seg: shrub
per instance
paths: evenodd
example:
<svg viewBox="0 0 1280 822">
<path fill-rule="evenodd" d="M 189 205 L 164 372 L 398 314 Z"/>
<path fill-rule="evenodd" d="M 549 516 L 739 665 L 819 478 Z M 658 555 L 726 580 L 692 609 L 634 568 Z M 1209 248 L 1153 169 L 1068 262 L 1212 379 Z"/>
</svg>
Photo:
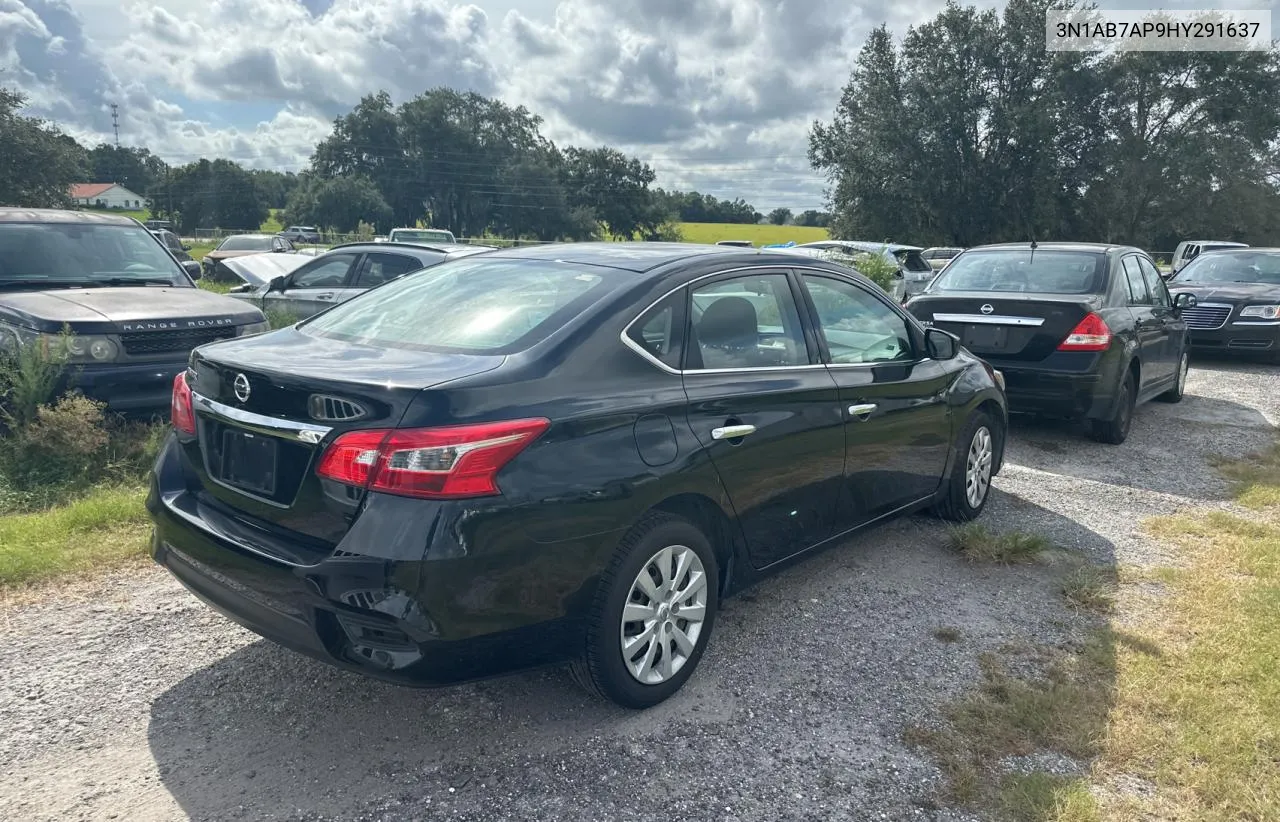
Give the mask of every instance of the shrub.
<svg viewBox="0 0 1280 822">
<path fill-rule="evenodd" d="M 0 417 L 9 430 L 17 429 L 34 421 L 40 408 L 52 402 L 61 389 L 65 388 L 71 336 L 65 332 L 53 342 L 43 337 L 36 342 L 20 345 L 13 351 L 0 355 Z"/>
<path fill-rule="evenodd" d="M 273 330 L 290 326 L 296 324 L 300 318 L 290 311 L 278 308 L 266 308 L 264 314 L 270 326 Z"/>
<path fill-rule="evenodd" d="M 79 395 L 69 394 L 61 398 L 53 405 L 38 405 L 31 421 L 12 429 L 0 448 L 0 467 L 11 486 L 22 491 L 30 491 L 42 487 L 84 487 L 99 479 L 109 441 L 104 418 L 104 405 Z"/>
</svg>

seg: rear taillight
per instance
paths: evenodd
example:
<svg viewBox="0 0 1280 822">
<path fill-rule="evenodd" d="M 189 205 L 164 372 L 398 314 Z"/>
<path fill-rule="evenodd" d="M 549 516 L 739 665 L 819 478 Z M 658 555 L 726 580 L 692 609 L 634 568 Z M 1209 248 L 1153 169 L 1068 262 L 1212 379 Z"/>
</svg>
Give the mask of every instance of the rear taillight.
<svg viewBox="0 0 1280 822">
<path fill-rule="evenodd" d="M 319 476 L 345 484 L 398 495 L 435 499 L 486 496 L 500 493 L 496 481 L 497 473 L 520 452 L 547 429 L 550 421 L 539 418 L 435 428 L 366 430 L 350 432 L 339 437 L 325 452 L 316 470 Z"/>
<path fill-rule="evenodd" d="M 1091 313 L 1082 319 L 1057 348 L 1061 351 L 1103 351 L 1108 349 L 1111 343 L 1112 335 L 1109 328 L 1103 319 L 1095 313 Z"/>
<path fill-rule="evenodd" d="M 171 422 L 176 431 L 193 436 L 196 432 L 196 426 L 193 408 L 191 390 L 187 382 L 185 370 L 174 377 L 171 401 Z"/>
</svg>

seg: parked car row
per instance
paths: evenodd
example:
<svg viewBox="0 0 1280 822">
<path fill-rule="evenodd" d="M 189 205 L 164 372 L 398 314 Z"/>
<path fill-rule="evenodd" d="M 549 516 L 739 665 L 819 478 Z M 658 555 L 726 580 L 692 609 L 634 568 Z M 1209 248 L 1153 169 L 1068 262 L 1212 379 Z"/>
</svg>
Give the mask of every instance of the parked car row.
<svg viewBox="0 0 1280 822">
<path fill-rule="evenodd" d="M 438 685 L 566 660 L 584 685 L 623 705 L 646 708 L 674 694 L 700 664 L 721 600 L 800 557 L 892 516 L 929 509 L 954 522 L 980 516 L 1002 462 L 1011 411 L 1081 419 L 1100 442 L 1122 444 L 1143 401 L 1182 399 L 1192 344 L 1280 352 L 1280 250 L 1238 249 L 1200 253 L 1166 284 L 1149 255 L 1130 246 L 1080 243 L 1010 244 L 963 249 L 935 274 L 917 247 L 834 241 L 842 254 L 886 253 L 917 286 L 904 303 L 812 246 L 768 249 L 659 243 L 588 243 L 507 249 L 420 243 L 354 243 L 306 255 L 229 248 L 215 265 L 244 284 L 230 297 L 199 290 L 159 239 L 128 218 L 83 213 L 0 210 L 0 347 L 11 351 L 70 329 L 81 386 L 121 411 L 156 403 L 161 381 L 173 428 L 155 464 L 148 496 L 154 559 L 211 606 L 267 638 L 335 665 L 405 685 Z M 269 332 L 264 312 L 281 307 L 303 320 Z"/>
</svg>

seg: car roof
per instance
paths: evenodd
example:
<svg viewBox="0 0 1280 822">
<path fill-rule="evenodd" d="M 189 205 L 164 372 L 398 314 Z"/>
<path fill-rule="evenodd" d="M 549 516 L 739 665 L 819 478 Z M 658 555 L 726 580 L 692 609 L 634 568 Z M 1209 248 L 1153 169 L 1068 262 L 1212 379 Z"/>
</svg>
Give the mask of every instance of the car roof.
<svg viewBox="0 0 1280 822">
<path fill-rule="evenodd" d="M 1185 244 L 1211 244 L 1235 247 L 1248 247 L 1247 244 L 1232 241 L 1214 240 L 1187 240 L 1182 243 Z"/>
<path fill-rule="evenodd" d="M 1134 246 L 1119 244 L 1059 241 L 1049 241 L 1035 243 L 1035 250 L 1086 251 L 1098 253 L 1105 253 L 1122 250 L 1143 251 Z M 990 244 L 967 248 L 965 252 L 988 250 L 1031 250 L 1033 245 L 1029 242 Z"/>
<path fill-rule="evenodd" d="M 489 255 L 504 258 L 547 259 L 566 262 L 607 267 L 637 272 L 646 272 L 671 263 L 712 255 L 733 256 L 749 259 L 774 250 L 748 249 L 740 247 L 666 242 L 586 242 L 582 243 L 552 243 L 498 250 Z"/>
<path fill-rule="evenodd" d="M 828 244 L 836 244 L 850 246 L 862 251 L 873 252 L 884 250 L 893 253 L 900 251 L 921 251 L 922 247 L 892 243 L 865 241 L 830 239 L 822 241 L 817 241 L 801 244 L 797 247 L 817 247 Z"/>
<path fill-rule="evenodd" d="M 496 247 L 472 244 L 425 243 L 383 242 L 361 241 L 332 246 L 329 251 L 337 250 L 381 252 L 398 249 L 408 252 L 426 252 L 438 254 L 450 254 L 462 252 L 478 252 L 492 250 Z"/>
<path fill-rule="evenodd" d="M 223 238 L 223 240 L 234 238 L 248 237 L 253 238 L 274 239 L 277 235 L 258 232 L 248 232 L 244 233 L 234 234 Z"/>
<path fill-rule="evenodd" d="M 129 217 L 102 213 L 55 209 L 40 209 L 0 207 L 0 222 L 9 223 L 56 223 L 79 224 L 97 224 L 134 226 L 138 225 L 137 221 Z"/>
</svg>

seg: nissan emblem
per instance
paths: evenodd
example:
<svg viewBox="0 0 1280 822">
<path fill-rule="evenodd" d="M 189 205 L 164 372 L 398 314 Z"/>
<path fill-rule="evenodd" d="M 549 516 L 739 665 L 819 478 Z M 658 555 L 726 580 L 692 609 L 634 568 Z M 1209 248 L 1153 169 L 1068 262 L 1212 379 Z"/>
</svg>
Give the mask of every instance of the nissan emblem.
<svg viewBox="0 0 1280 822">
<path fill-rule="evenodd" d="M 985 315 L 989 315 L 993 313 L 994 309 L 991 304 L 983 304 L 980 308 L 981 313 Z"/>
<path fill-rule="evenodd" d="M 233 390 L 236 398 L 242 403 L 247 402 L 251 393 L 251 387 L 248 379 L 245 374 L 239 373 L 235 378 L 233 384 Z"/>
</svg>

